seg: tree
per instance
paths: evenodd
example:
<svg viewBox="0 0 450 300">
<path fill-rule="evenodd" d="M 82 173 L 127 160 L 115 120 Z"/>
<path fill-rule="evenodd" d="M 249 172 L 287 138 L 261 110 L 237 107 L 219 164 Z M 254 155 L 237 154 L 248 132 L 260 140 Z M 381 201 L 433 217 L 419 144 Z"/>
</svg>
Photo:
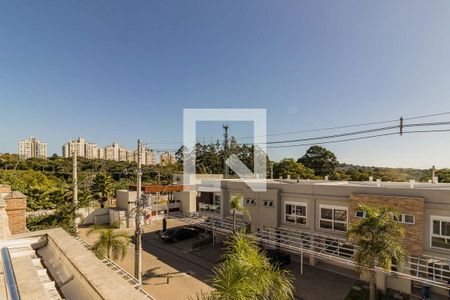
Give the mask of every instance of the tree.
<svg viewBox="0 0 450 300">
<path fill-rule="evenodd" d="M 236 213 L 237 211 L 241 212 L 245 214 L 250 218 L 250 215 L 248 211 L 242 204 L 242 197 L 240 194 L 239 196 L 232 197 L 234 198 L 230 201 L 230 210 L 232 210 L 233 228 L 234 233 L 236 230 Z"/>
<path fill-rule="evenodd" d="M 209 295 L 202 295 L 202 299 L 244 300 L 275 299 L 279 300 L 294 299 L 293 292 L 293 277 L 288 271 L 282 270 L 276 265 L 272 265 L 259 247 L 256 240 L 242 233 L 236 232 L 232 235 L 230 240 L 226 242 L 227 248 L 223 261 L 214 268 L 213 273 L 212 285 L 214 289 Z"/>
<path fill-rule="evenodd" d="M 99 201 L 102 208 L 104 208 L 104 204 L 114 195 L 114 185 L 111 177 L 107 174 L 103 172 L 99 173 L 97 173 L 93 180 L 92 186 L 91 189 L 92 196 L 95 200 Z"/>
<path fill-rule="evenodd" d="M 361 269 L 369 272 L 370 294 L 370 300 L 374 300 L 376 291 L 375 280 L 375 273 L 374 268 L 379 267 L 385 270 L 390 270 L 393 260 L 400 266 L 405 259 L 405 251 L 402 247 L 401 242 L 403 235 L 403 229 L 399 223 L 394 220 L 394 215 L 398 214 L 390 208 L 380 208 L 367 205 L 360 205 L 359 209 L 366 212 L 366 217 L 357 222 L 352 225 L 347 234 L 350 241 L 356 242 L 357 248 L 355 259 Z"/>
<path fill-rule="evenodd" d="M 336 157 L 334 153 L 321 146 L 316 145 L 310 147 L 307 151 L 305 155 L 297 160 L 297 162 L 302 163 L 305 167 L 310 168 L 314 170 L 317 176 L 334 176 L 335 171 L 339 164 Z"/>
<path fill-rule="evenodd" d="M 291 158 L 286 158 L 277 163 L 274 163 L 273 167 L 275 179 L 281 176 L 286 179 L 288 175 L 293 179 L 301 178 L 302 179 L 315 179 L 316 177 L 314 173 L 314 170 L 307 168 L 302 164 L 297 162 Z"/>
<path fill-rule="evenodd" d="M 37 185 L 36 186 L 32 186 L 28 188 L 27 194 L 27 209 L 33 211 L 43 209 L 51 209 L 55 207 L 50 206 L 49 192 L 47 188 Z"/>
<path fill-rule="evenodd" d="M 79 217 L 76 212 L 76 208 L 70 203 L 64 203 L 59 205 L 54 213 L 50 214 L 46 214 L 34 216 L 28 216 L 26 219 L 27 228 L 32 231 L 61 227 L 69 233 L 76 236 L 75 218 Z"/>
<path fill-rule="evenodd" d="M 108 228 L 100 226 L 93 226 L 87 233 L 88 237 L 92 234 L 98 234 L 99 238 L 98 239 L 93 246 L 93 250 L 97 257 L 102 258 L 104 257 L 111 258 L 114 260 L 123 259 L 127 252 L 127 247 L 130 243 L 130 239 L 127 232 L 123 231 L 116 231 L 112 228 Z"/>
</svg>

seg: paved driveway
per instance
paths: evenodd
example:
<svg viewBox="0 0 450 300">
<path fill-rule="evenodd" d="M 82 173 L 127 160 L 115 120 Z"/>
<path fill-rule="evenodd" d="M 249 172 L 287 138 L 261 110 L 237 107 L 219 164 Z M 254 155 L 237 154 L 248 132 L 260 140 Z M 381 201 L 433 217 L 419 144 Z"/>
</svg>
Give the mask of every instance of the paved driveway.
<svg viewBox="0 0 450 300">
<path fill-rule="evenodd" d="M 161 229 L 161 222 L 155 222 L 144 227 L 142 263 L 143 279 L 143 287 L 158 300 L 184 300 L 189 296 L 193 296 L 197 293 L 212 289 L 208 284 L 212 269 L 222 253 L 221 244 L 205 248 L 194 252 L 190 251 L 191 241 L 182 241 L 172 245 L 158 240 L 155 232 Z M 300 263 L 293 262 L 287 267 L 295 277 L 295 294 L 297 299 L 314 300 L 338 300 L 344 299 L 356 280 L 320 268 L 304 265 L 304 275 L 300 275 Z M 134 270 L 133 263 L 134 245 L 129 245 L 128 253 L 124 260 L 116 262 L 133 275 Z M 83 239 L 92 244 L 95 240 L 95 236 L 86 237 L 86 229 L 81 229 L 80 233 Z M 177 220 L 169 220 L 168 228 L 184 225 Z M 134 229 L 127 229 L 132 237 Z M 169 282 L 166 281 L 169 276 Z"/>
<path fill-rule="evenodd" d="M 295 294 L 297 298 L 308 300 L 343 300 L 356 282 L 356 280 L 343 275 L 327 271 L 321 268 L 304 265 L 304 274 L 300 276 L 300 263 L 296 262 L 291 262 L 287 268 L 295 277 Z"/>
</svg>

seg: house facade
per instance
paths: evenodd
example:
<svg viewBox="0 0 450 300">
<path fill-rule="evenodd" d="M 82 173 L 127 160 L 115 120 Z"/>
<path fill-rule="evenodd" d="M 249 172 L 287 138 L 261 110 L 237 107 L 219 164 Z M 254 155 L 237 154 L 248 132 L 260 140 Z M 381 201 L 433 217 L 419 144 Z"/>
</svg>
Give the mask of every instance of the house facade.
<svg viewBox="0 0 450 300">
<path fill-rule="evenodd" d="M 200 211 L 223 218 L 230 218 L 232 213 L 229 207 L 230 202 L 235 196 L 240 198 L 250 217 L 241 214 L 240 218 L 250 223 L 252 233 L 261 232 L 270 228 L 305 235 L 318 235 L 345 241 L 347 231 L 351 224 L 364 217 L 366 212 L 359 210 L 359 205 L 364 203 L 379 207 L 392 207 L 400 214 L 396 219 L 404 229 L 405 234 L 402 243 L 410 258 L 408 262 L 408 274 L 415 275 L 413 269 L 417 264 L 417 274 L 430 280 L 432 290 L 445 295 L 449 292 L 442 286 L 447 284 L 450 274 L 449 262 L 450 258 L 450 184 L 373 182 L 352 182 L 277 180 L 268 180 L 266 192 L 254 192 L 241 180 L 220 180 L 220 191 L 212 191 L 213 180 L 203 180 L 197 187 L 196 202 L 182 203 L 182 212 Z M 383 289 L 390 287 L 410 294 L 415 287 L 414 279 L 410 280 L 387 275 L 383 273 L 377 276 L 378 286 Z M 324 263 L 335 264 L 339 267 L 356 271 L 354 266 L 349 267 L 332 260 L 328 260 Z M 316 264 L 322 260 L 310 256 L 309 263 Z M 420 258 L 420 265 L 413 262 L 416 257 Z M 433 286 L 433 282 L 440 282 L 441 287 Z M 433 257 L 440 257 L 439 261 Z"/>
</svg>

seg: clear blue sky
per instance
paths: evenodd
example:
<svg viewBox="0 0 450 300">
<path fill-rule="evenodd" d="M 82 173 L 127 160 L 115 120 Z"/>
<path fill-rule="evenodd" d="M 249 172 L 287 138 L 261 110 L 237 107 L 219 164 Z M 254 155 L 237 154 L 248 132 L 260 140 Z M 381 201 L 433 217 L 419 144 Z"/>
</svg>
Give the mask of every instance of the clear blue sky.
<svg viewBox="0 0 450 300">
<path fill-rule="evenodd" d="M 281 132 L 391 119 L 446 111 L 450 111 L 450 1 L 229 1 L 57 1 L 0 1 L 0 152 L 17 152 L 17 140 L 33 135 L 49 144 L 49 155 L 57 151 L 66 140 L 82 136 L 102 146 L 115 141 L 132 148 L 138 136 L 150 143 L 182 140 L 182 108 L 267 108 L 268 132 Z M 421 167 L 450 167 L 450 133 L 387 137 L 374 140 L 327 145 L 343 162 L 373 165 Z M 271 158 L 299 157 L 305 152 L 306 146 L 269 152 Z M 221 129 L 216 122 L 214 127 L 198 131 L 209 139 L 219 137 Z M 247 136 L 248 128 L 230 128 L 231 134 Z M 155 148 L 174 147 L 168 144 L 153 144 Z"/>
</svg>

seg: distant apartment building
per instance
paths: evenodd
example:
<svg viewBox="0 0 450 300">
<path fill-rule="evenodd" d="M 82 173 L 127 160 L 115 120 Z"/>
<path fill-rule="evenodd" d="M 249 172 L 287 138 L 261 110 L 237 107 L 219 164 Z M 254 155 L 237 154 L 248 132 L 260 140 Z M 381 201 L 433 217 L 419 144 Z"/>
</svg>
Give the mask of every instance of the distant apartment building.
<svg viewBox="0 0 450 300">
<path fill-rule="evenodd" d="M 117 143 L 113 143 L 112 145 L 105 147 L 105 159 L 108 160 L 113 160 L 118 161 L 119 159 L 119 144 Z"/>
<path fill-rule="evenodd" d="M 63 157 L 72 157 L 75 152 L 77 156 L 82 157 L 86 157 L 86 140 L 81 137 L 76 140 L 74 140 L 70 141 L 63 145 L 62 149 L 63 153 Z"/>
<path fill-rule="evenodd" d="M 141 161 L 142 165 L 156 165 L 156 155 L 154 151 L 152 149 L 144 148 L 141 157 Z M 138 154 L 137 150 L 128 150 L 127 153 L 127 161 L 130 162 L 137 162 L 138 158 Z"/>
<path fill-rule="evenodd" d="M 98 159 L 99 157 L 99 148 L 96 144 L 90 143 L 86 143 L 85 148 L 85 157 L 89 159 Z"/>
<path fill-rule="evenodd" d="M 62 146 L 63 157 L 72 157 L 73 153 L 77 153 L 77 156 L 89 159 L 99 159 L 119 161 L 130 162 L 137 162 L 137 150 L 131 150 L 116 143 L 114 143 L 106 147 L 100 147 L 96 144 L 87 142 L 84 138 L 81 137 L 76 140 L 70 141 Z M 142 155 L 142 165 L 156 165 L 156 154 L 152 149 L 144 148 Z"/>
<path fill-rule="evenodd" d="M 151 149 L 145 149 L 144 152 L 144 160 L 143 160 L 145 165 L 156 165 L 156 156 L 155 152 Z"/>
<path fill-rule="evenodd" d="M 175 157 L 170 153 L 166 151 L 160 155 L 160 164 L 164 166 L 164 165 L 168 165 L 172 164 L 176 162 Z"/>
<path fill-rule="evenodd" d="M 126 154 L 126 161 L 129 162 L 134 162 L 135 160 L 135 158 L 134 151 L 130 150 L 127 149 Z"/>
<path fill-rule="evenodd" d="M 127 154 L 128 150 L 124 147 L 122 146 L 118 146 L 118 161 L 127 161 Z"/>
<path fill-rule="evenodd" d="M 106 156 L 105 151 L 106 153 L 105 148 L 98 148 L 98 159 L 105 159 Z"/>
<path fill-rule="evenodd" d="M 47 158 L 47 144 L 44 142 L 42 142 L 33 137 L 29 137 L 28 139 L 23 140 L 19 142 L 19 156 L 21 159 L 36 158 Z"/>
</svg>

